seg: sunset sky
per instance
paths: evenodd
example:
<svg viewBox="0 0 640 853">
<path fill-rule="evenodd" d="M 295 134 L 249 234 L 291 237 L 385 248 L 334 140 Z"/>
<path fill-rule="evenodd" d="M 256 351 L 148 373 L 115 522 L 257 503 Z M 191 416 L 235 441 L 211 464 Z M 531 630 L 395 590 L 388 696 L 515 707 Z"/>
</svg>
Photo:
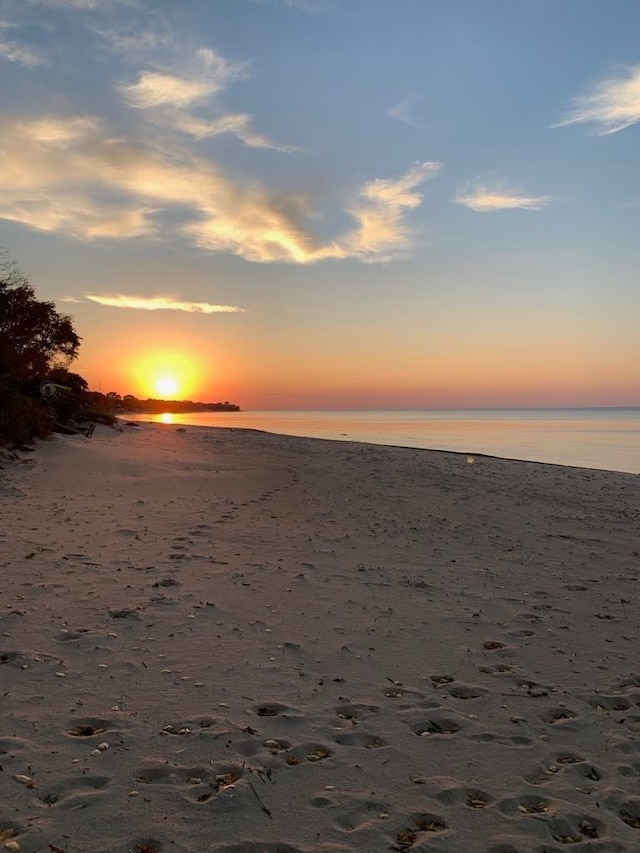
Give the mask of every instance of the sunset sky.
<svg viewBox="0 0 640 853">
<path fill-rule="evenodd" d="M 75 367 L 95 389 L 159 397 L 157 381 L 176 382 L 176 396 L 200 400 L 230 400 L 247 409 L 379 408 L 640 405 L 640 4 L 633 0 L 90 0 L 0 0 L 0 242 L 25 271 L 38 294 L 72 315 L 83 342 Z"/>
</svg>

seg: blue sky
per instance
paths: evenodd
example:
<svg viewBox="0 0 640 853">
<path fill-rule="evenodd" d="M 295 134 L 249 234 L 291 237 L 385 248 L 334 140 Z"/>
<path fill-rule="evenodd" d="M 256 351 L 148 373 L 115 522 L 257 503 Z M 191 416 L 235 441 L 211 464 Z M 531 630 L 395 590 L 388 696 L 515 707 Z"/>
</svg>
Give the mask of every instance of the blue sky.
<svg viewBox="0 0 640 853">
<path fill-rule="evenodd" d="M 151 393 L 155 374 L 174 371 L 179 386 L 194 397 L 235 399 L 246 408 L 640 404 L 637 267 L 640 200 L 640 90 L 639 5 L 627 0 L 183 0 L 0 0 L 0 169 L 0 240 L 28 273 L 39 293 L 73 315 L 84 342 L 77 368 L 96 387 Z"/>
</svg>

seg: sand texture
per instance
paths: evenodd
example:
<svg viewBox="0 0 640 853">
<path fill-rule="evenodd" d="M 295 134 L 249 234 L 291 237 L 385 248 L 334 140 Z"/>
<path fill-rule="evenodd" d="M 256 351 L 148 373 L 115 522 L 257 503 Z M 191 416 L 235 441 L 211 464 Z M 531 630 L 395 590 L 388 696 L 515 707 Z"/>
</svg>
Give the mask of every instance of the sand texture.
<svg viewBox="0 0 640 853">
<path fill-rule="evenodd" d="M 31 853 L 179 853 L 381 853 L 392 850 L 432 853 L 637 853 L 640 849 L 640 477 L 437 452 L 276 436 L 257 432 L 150 426 L 143 430 L 97 431 L 93 439 L 53 438 L 24 461 L 4 462 L 0 477 L 0 847 Z"/>
</svg>

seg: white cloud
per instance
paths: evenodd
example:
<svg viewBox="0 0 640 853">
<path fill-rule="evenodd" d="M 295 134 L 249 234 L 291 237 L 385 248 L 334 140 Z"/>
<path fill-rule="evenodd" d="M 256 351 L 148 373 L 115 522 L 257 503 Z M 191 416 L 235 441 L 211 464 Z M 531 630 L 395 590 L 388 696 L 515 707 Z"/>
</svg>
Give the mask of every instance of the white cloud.
<svg viewBox="0 0 640 853">
<path fill-rule="evenodd" d="M 111 28 L 100 27 L 94 24 L 90 30 L 106 41 L 111 49 L 126 56 L 136 57 L 139 61 L 141 54 L 151 54 L 170 45 L 172 41 L 171 35 L 165 31 L 144 29 L 121 31 Z"/>
<path fill-rule="evenodd" d="M 27 67 L 34 67 L 44 64 L 44 57 L 41 51 L 37 48 L 19 43 L 15 41 L 0 39 L 0 58 L 8 61 L 17 63 Z"/>
<path fill-rule="evenodd" d="M 593 92 L 574 99 L 573 107 L 563 119 L 553 126 L 557 127 L 578 124 L 597 124 L 599 134 L 606 135 L 618 132 L 640 122 L 640 64 L 627 69 L 618 77 L 605 80 L 597 85 Z"/>
<path fill-rule="evenodd" d="M 236 114 L 228 113 L 209 120 L 200 118 L 186 113 L 182 114 L 178 113 L 174 118 L 176 129 L 200 139 L 226 134 L 232 134 L 249 147 L 260 148 L 289 152 L 297 150 L 295 146 L 287 145 L 279 145 L 256 131 L 251 126 L 252 120 L 250 115 L 243 113 Z"/>
<path fill-rule="evenodd" d="M 136 82 L 119 86 L 118 90 L 130 107 L 145 111 L 147 119 L 153 123 L 201 139 L 227 134 L 234 135 L 249 147 L 290 152 L 296 150 L 295 146 L 283 145 L 273 142 L 252 127 L 252 117 L 245 113 L 225 113 L 215 99 L 233 82 L 246 76 L 245 64 L 230 62 L 210 48 L 196 50 L 196 61 L 178 71 L 150 70 L 140 73 Z M 205 115 L 199 115 L 192 109 L 207 110 Z"/>
<path fill-rule="evenodd" d="M 406 222 L 406 212 L 419 206 L 423 197 L 415 190 L 425 181 L 438 175 L 442 167 L 441 163 L 428 161 L 415 165 L 399 178 L 388 180 L 377 179 L 364 185 L 360 191 L 358 201 L 348 212 L 358 221 L 358 227 L 347 236 L 343 243 L 346 256 L 356 256 L 366 260 L 388 260 L 395 255 L 410 248 L 412 236 Z"/>
<path fill-rule="evenodd" d="M 99 294 L 85 294 L 85 298 L 104 306 L 152 311 L 161 310 L 172 310 L 193 313 L 209 314 L 218 313 L 241 313 L 246 310 L 237 306 L 225 305 L 220 305 L 203 302 L 180 301 L 170 296 L 145 297 L 120 294 L 103 295 Z"/>
<path fill-rule="evenodd" d="M 456 195 L 455 202 L 463 205 L 476 212 L 488 212 L 500 210 L 510 210 L 521 209 L 533 211 L 541 210 L 549 205 L 552 199 L 548 196 L 528 196 L 521 189 L 511 187 L 505 182 L 494 182 L 493 186 L 487 185 L 477 180 Z"/>
<path fill-rule="evenodd" d="M 245 0 L 255 5 L 270 5 L 299 10 L 313 14 L 329 11 L 328 0 Z"/>
<path fill-rule="evenodd" d="M 390 108 L 385 113 L 386 116 L 397 120 L 417 129 L 422 129 L 420 123 L 415 120 L 412 115 L 412 110 L 417 100 L 415 96 L 406 96 Z"/>
<path fill-rule="evenodd" d="M 220 92 L 233 80 L 237 79 L 243 75 L 243 65 L 229 62 L 223 57 L 211 49 L 201 49 L 196 52 L 196 64 L 190 73 L 175 74 L 151 71 L 143 72 L 136 83 L 120 86 L 119 90 L 131 107 L 142 109 L 151 109 L 155 107 L 168 106 L 183 108 L 207 99 Z"/>
<path fill-rule="evenodd" d="M 145 72 L 140 77 L 137 83 L 119 88 L 130 106 L 143 109 L 169 105 L 183 107 L 208 97 L 219 90 L 220 86 L 215 81 L 205 81 L 182 79 L 173 75 L 150 72 Z"/>
<path fill-rule="evenodd" d="M 0 119 L 0 172 L 2 179 L 0 218 L 21 223 L 34 229 L 67 233 L 82 239 L 148 237 L 168 234 L 185 237 L 205 250 L 230 252 L 252 262 L 268 263 L 276 261 L 305 264 L 328 258 L 357 258 L 369 261 L 389 259 L 411 248 L 411 234 L 405 215 L 423 201 L 416 187 L 439 171 L 439 163 L 420 163 L 397 179 L 371 181 L 362 187 L 348 211 L 357 223 L 356 228 L 329 242 L 320 240 L 306 225 L 306 205 L 297 194 L 274 195 L 258 185 L 228 179 L 215 164 L 174 147 L 169 152 L 120 137 L 111 137 L 98 119 L 83 116 L 74 118 Z M 171 217 L 171 229 L 162 227 L 167 215 Z"/>
<path fill-rule="evenodd" d="M 138 0 L 26 0 L 32 5 L 45 7 L 86 11 L 104 11 L 110 7 L 121 5 L 133 7 L 138 6 Z"/>
</svg>

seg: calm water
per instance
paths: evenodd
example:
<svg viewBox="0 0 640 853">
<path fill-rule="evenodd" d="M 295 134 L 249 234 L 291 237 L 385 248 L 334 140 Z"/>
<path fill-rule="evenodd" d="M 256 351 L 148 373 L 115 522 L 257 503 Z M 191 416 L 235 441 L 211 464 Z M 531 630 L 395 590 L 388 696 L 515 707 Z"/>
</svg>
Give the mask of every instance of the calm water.
<svg viewBox="0 0 640 853">
<path fill-rule="evenodd" d="M 502 457 L 635 473 L 640 473 L 640 408 L 627 409 L 503 410 L 361 411 L 281 411 L 210 412 L 178 415 L 136 416 L 137 420 L 201 426 L 251 428 L 282 434 L 484 454 Z"/>
</svg>

